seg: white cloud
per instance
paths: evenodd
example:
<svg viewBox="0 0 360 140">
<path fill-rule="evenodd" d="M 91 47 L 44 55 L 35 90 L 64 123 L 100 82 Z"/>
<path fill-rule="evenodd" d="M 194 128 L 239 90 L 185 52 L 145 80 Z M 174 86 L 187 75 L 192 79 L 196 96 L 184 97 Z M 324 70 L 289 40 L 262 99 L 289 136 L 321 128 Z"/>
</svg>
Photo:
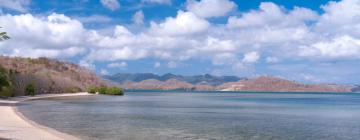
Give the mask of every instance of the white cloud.
<svg viewBox="0 0 360 140">
<path fill-rule="evenodd" d="M 28 11 L 28 6 L 30 5 L 31 1 L 32 0 L 0 0 L 0 7 L 2 7 L 13 10 L 20 12 L 25 13 Z"/>
<path fill-rule="evenodd" d="M 91 70 L 95 70 L 96 68 L 96 67 L 93 63 L 92 61 L 86 60 L 82 59 L 84 60 L 80 60 L 79 63 L 80 66 Z"/>
<path fill-rule="evenodd" d="M 120 2 L 119 4 L 118 0 L 100 0 L 101 4 L 105 7 L 113 11 L 114 11 L 120 8 Z"/>
<path fill-rule="evenodd" d="M 106 66 L 109 68 L 123 68 L 128 66 L 126 62 L 121 62 L 119 63 L 111 63 Z"/>
<path fill-rule="evenodd" d="M 242 14 L 241 17 L 237 17 L 233 16 L 229 18 L 227 26 L 230 28 L 249 28 L 254 27 L 252 28 L 263 27 L 284 27 L 299 26 L 304 25 L 306 21 L 313 21 L 317 19 L 318 17 L 317 13 L 311 10 L 304 8 L 295 7 L 292 11 L 288 12 L 286 11 L 281 7 L 273 3 L 269 2 L 264 2 L 260 4 L 259 10 L 256 10 L 245 13 Z"/>
<path fill-rule="evenodd" d="M 320 42 L 316 42 L 316 43 L 306 47 L 306 46 L 302 47 L 300 54 L 301 56 L 305 56 L 317 58 L 350 58 L 360 58 L 359 53 L 360 55 L 360 39 L 356 39 L 350 36 L 341 36 L 343 37 L 334 38 L 334 39 L 330 41 Z"/>
<path fill-rule="evenodd" d="M 125 60 L 135 60 L 143 58 L 145 58 L 148 56 L 148 52 L 145 50 L 138 50 L 134 48 L 126 47 L 118 49 L 99 49 L 91 51 L 88 55 L 88 59 L 100 61 L 108 61 Z"/>
<path fill-rule="evenodd" d="M 108 75 L 110 73 L 105 69 L 101 69 L 100 72 L 101 75 Z"/>
<path fill-rule="evenodd" d="M 184 35 L 198 33 L 203 31 L 207 29 L 210 25 L 206 20 L 200 18 L 193 14 L 194 13 L 188 12 L 178 11 L 177 15 L 175 18 L 171 17 L 166 18 L 164 22 L 157 24 L 155 22 L 151 22 L 151 29 L 152 33 L 156 34 L 165 35 Z"/>
<path fill-rule="evenodd" d="M 137 11 L 134 15 L 132 19 L 135 24 L 140 25 L 144 23 L 144 15 L 143 11 L 139 10 L 141 11 Z"/>
<path fill-rule="evenodd" d="M 168 68 L 175 68 L 179 67 L 179 64 L 178 63 L 174 61 L 172 61 L 168 62 L 168 66 L 167 64 Z"/>
<path fill-rule="evenodd" d="M 161 67 L 161 63 L 159 62 L 155 62 L 154 64 L 154 68 L 160 68 Z"/>
<path fill-rule="evenodd" d="M 229 0 L 199 0 L 201 1 L 193 0 L 187 0 L 186 9 L 191 12 L 196 14 L 197 16 L 206 18 L 215 17 L 219 17 L 224 16 L 228 13 L 233 10 L 237 7 L 235 3 Z"/>
<path fill-rule="evenodd" d="M 267 57 L 266 60 L 267 63 L 272 64 L 280 62 L 280 60 L 276 57 Z"/>
<path fill-rule="evenodd" d="M 0 49 L 4 54 L 9 55 L 36 57 L 44 56 L 56 58 L 62 57 L 63 58 L 75 56 L 83 53 L 86 49 L 81 47 L 86 37 L 84 34 L 86 34 L 86 30 L 79 21 L 72 19 L 64 15 L 58 14 L 52 14 L 46 17 L 35 17 L 30 14 L 25 14 L 21 15 L 6 15 L 0 16 L 0 24 L 8 33 L 11 39 L 7 41 L 0 44 Z"/>
<path fill-rule="evenodd" d="M 248 52 L 250 53 L 246 53 L 244 56 L 243 60 L 241 60 L 245 63 L 255 63 L 259 60 L 260 56 L 257 52 Z"/>
<path fill-rule="evenodd" d="M 112 19 L 110 17 L 102 15 L 90 15 L 92 16 L 80 17 L 73 17 L 83 23 L 106 23 L 112 21 Z"/>
<path fill-rule="evenodd" d="M 150 3 L 163 4 L 169 4 L 167 5 L 171 4 L 171 0 L 142 0 L 142 3 Z"/>
</svg>

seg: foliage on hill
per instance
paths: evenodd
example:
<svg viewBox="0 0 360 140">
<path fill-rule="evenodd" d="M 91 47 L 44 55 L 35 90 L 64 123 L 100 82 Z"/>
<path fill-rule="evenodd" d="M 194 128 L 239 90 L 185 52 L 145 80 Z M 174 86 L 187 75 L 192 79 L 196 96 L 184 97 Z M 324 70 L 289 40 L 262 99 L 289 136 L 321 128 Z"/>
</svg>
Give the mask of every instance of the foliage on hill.
<svg viewBox="0 0 360 140">
<path fill-rule="evenodd" d="M 11 78 L 7 76 L 12 84 L 12 91 L 16 96 L 21 95 L 26 95 L 26 86 L 30 84 L 34 85 L 34 94 L 55 93 L 70 93 L 83 91 L 87 89 L 90 85 L 100 86 L 107 85 L 107 83 L 90 71 L 77 65 L 70 63 L 62 62 L 46 58 L 42 58 L 34 59 L 28 58 L 12 57 L 0 56 L 0 65 L 9 73 L 6 75 L 11 75 Z"/>
</svg>

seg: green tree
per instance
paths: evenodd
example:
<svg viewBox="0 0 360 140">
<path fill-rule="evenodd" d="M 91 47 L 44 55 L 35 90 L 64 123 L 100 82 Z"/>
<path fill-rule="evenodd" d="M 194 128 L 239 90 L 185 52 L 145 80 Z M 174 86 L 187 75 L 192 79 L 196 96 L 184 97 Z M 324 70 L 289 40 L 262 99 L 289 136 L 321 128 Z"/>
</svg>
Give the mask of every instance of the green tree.
<svg viewBox="0 0 360 140">
<path fill-rule="evenodd" d="M 121 88 L 115 87 L 108 87 L 106 91 L 106 94 L 109 95 L 119 95 L 120 96 L 124 94 L 123 90 Z"/>
<path fill-rule="evenodd" d="M 0 32 L 0 41 L 6 40 L 11 38 L 6 34 L 8 33 L 5 32 Z M 1 26 L 0 28 L 2 28 Z"/>
<path fill-rule="evenodd" d="M 9 74 L 6 69 L 4 69 L 1 65 L 0 67 L 0 97 L 10 97 L 14 96 L 12 88 L 12 81 L 11 83 L 10 78 Z"/>
<path fill-rule="evenodd" d="M 96 94 L 94 93 L 98 92 L 98 88 L 94 86 L 90 86 L 87 90 L 87 92 L 91 94 Z"/>
<path fill-rule="evenodd" d="M 35 88 L 33 84 L 28 84 L 25 89 L 26 96 L 27 95 L 34 96 L 35 94 Z"/>
<path fill-rule="evenodd" d="M 101 86 L 103 87 L 99 87 L 98 90 L 99 94 L 106 94 L 107 92 L 107 87 L 105 86 Z"/>
</svg>

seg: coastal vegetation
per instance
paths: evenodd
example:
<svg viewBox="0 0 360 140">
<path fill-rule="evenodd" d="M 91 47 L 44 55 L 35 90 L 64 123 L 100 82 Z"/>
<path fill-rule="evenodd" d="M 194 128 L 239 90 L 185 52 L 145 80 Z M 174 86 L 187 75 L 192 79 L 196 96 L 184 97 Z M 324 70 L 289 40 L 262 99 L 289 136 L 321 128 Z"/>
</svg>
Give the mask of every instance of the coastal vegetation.
<svg viewBox="0 0 360 140">
<path fill-rule="evenodd" d="M 10 79 L 10 76 L 7 70 L 0 66 L 0 97 L 10 97 L 14 96 L 13 92 L 12 91 L 12 83 Z"/>
<path fill-rule="evenodd" d="M 35 96 L 35 88 L 33 84 L 28 84 L 25 89 L 25 91 L 26 95 Z"/>
<path fill-rule="evenodd" d="M 120 96 L 124 95 L 124 90 L 122 88 L 116 87 L 112 87 L 102 86 L 98 87 L 92 86 L 88 88 L 87 92 L 91 94 L 96 94 L 96 93 L 100 94 L 109 95 L 116 95 Z"/>
</svg>

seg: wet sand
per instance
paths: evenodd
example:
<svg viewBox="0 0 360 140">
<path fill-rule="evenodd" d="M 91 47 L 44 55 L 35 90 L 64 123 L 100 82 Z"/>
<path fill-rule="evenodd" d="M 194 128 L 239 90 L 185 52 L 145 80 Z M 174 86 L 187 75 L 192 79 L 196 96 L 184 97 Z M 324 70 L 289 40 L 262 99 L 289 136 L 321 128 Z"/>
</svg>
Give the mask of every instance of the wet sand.
<svg viewBox="0 0 360 140">
<path fill-rule="evenodd" d="M 28 100 L 33 100 L 38 99 L 56 97 L 73 96 L 77 96 L 92 95 L 87 93 L 78 93 L 74 94 L 54 94 L 42 95 L 31 97 L 20 97 L 12 98 L 8 100 L 0 100 L 0 115 L 1 113 L 0 122 L 0 140 L 5 139 L 28 140 L 79 140 L 76 137 L 63 133 L 57 131 L 51 128 L 46 127 L 38 124 L 24 117 L 21 113 L 17 111 L 16 106 L 17 103 Z"/>
</svg>

